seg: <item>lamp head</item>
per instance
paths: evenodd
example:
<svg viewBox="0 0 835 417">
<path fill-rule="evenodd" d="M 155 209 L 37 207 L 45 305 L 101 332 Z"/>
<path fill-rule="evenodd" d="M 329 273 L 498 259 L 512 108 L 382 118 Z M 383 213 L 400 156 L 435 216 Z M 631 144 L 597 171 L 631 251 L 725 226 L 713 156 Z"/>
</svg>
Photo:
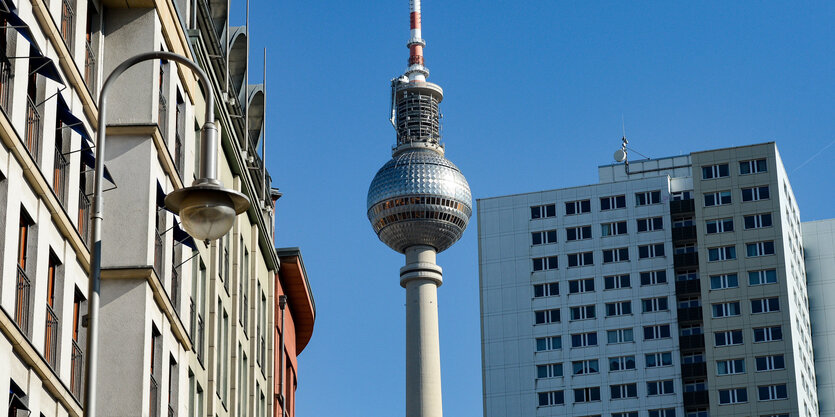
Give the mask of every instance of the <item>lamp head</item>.
<svg viewBox="0 0 835 417">
<path fill-rule="evenodd" d="M 197 181 L 193 186 L 173 191 L 165 197 L 165 205 L 167 209 L 178 214 L 187 233 L 196 239 L 205 241 L 218 239 L 226 234 L 231 228 L 237 215 L 248 209 L 250 205 L 249 199 L 241 193 L 221 187 L 220 183 L 216 180 L 201 179 Z"/>
</svg>

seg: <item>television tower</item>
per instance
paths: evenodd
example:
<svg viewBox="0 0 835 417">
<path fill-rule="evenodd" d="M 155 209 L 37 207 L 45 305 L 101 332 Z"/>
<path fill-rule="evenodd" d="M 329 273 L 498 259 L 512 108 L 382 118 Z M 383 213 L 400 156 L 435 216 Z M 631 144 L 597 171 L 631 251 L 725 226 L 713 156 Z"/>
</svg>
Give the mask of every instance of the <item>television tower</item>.
<svg viewBox="0 0 835 417">
<path fill-rule="evenodd" d="M 436 263 L 436 254 L 448 248 L 462 236 L 472 213 L 472 197 L 467 181 L 458 168 L 444 157 L 444 147 L 440 142 L 439 104 L 444 96 L 440 86 L 426 81 L 429 72 L 424 65 L 423 49 L 426 45 L 421 36 L 420 0 L 410 0 L 411 31 L 408 44 L 410 55 L 405 75 L 392 81 L 392 122 L 398 135 L 396 145 L 392 150 L 392 158 L 378 171 L 369 188 L 367 200 L 367 216 L 380 240 L 396 251 L 405 254 L 406 264 L 400 270 L 400 285 L 406 289 L 406 417 L 442 417 L 442 409 L 437 299 L 437 289 L 442 283 L 442 269 Z"/>
</svg>

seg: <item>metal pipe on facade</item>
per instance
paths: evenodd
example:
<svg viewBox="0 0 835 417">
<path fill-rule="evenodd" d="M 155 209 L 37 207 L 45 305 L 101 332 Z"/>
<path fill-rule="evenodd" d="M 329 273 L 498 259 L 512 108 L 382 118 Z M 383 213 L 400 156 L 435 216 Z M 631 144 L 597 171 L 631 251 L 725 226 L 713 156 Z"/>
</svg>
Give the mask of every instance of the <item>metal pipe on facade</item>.
<svg viewBox="0 0 835 417">
<path fill-rule="evenodd" d="M 266 48 L 263 49 L 263 87 L 264 101 L 262 123 L 262 133 L 263 137 L 261 146 L 262 150 L 262 165 L 261 198 L 265 204 L 267 200 L 266 191 L 266 120 L 267 116 L 266 111 L 266 95 L 267 91 L 266 86 L 266 68 L 267 70 Z"/>
<path fill-rule="evenodd" d="M 282 413 L 280 417 L 284 417 L 286 413 L 286 402 L 287 400 L 284 394 L 285 372 L 285 333 L 284 335 L 285 327 L 285 322 L 284 318 L 287 299 L 287 295 L 279 295 L 279 307 L 281 311 L 280 343 L 279 344 L 280 348 L 279 371 L 279 389 L 282 401 L 281 402 L 281 409 Z"/>
</svg>

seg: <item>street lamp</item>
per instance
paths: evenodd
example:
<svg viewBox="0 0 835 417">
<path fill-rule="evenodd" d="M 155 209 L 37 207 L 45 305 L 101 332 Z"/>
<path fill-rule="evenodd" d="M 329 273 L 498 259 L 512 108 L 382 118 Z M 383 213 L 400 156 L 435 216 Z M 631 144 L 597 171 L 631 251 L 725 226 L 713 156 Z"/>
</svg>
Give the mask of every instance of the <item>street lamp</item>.
<svg viewBox="0 0 835 417">
<path fill-rule="evenodd" d="M 170 193 L 165 199 L 165 205 L 169 210 L 179 213 L 185 230 L 193 237 L 207 242 L 223 236 L 230 230 L 236 216 L 249 208 L 249 199 L 243 194 L 222 187 L 217 177 L 217 128 L 214 124 L 214 99 L 212 87 L 206 74 L 197 64 L 182 55 L 163 51 L 155 51 L 136 55 L 124 61 L 111 72 L 102 87 L 99 97 L 99 115 L 97 133 L 93 209 L 91 220 L 92 248 L 89 281 L 89 292 L 87 338 L 88 361 L 85 378 L 84 414 L 88 417 L 96 417 L 97 348 L 98 344 L 98 317 L 100 298 L 101 270 L 101 222 L 103 218 L 102 184 L 104 167 L 107 97 L 108 88 L 127 69 L 141 62 L 156 59 L 163 59 L 178 62 L 195 72 L 206 93 L 205 121 L 201 131 L 201 150 L 200 177 L 190 186 Z"/>
</svg>

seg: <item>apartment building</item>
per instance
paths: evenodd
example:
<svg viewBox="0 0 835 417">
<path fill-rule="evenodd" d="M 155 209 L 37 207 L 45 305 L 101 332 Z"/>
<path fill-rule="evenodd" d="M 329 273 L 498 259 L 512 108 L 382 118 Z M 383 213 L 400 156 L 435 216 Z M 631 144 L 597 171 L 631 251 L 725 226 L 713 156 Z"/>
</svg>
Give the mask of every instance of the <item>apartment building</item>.
<svg viewBox="0 0 835 417">
<path fill-rule="evenodd" d="M 817 389 L 820 412 L 823 416 L 835 415 L 835 322 L 832 318 L 833 305 L 830 301 L 835 294 L 835 219 L 808 221 L 802 223 L 803 247 L 807 277 L 811 326 L 813 334 L 814 359 L 817 382 Z"/>
<path fill-rule="evenodd" d="M 279 257 L 274 246 L 275 204 L 280 193 L 273 189 L 259 147 L 264 136 L 264 84 L 249 84 L 246 72 L 250 61 L 246 28 L 229 27 L 228 3 L 215 0 L 180 0 L 171 2 L 90 0 L 3 0 L 0 9 L 2 22 L 0 72 L 0 150 L 0 278 L 0 332 L 0 389 L 9 389 L 9 415 L 82 416 L 86 351 L 87 276 L 90 266 L 89 223 L 98 93 L 104 76 L 129 56 L 162 49 L 184 55 L 198 63 L 209 75 L 215 97 L 215 123 L 219 127 L 218 174 L 223 185 L 247 195 L 252 204 L 225 237 L 211 243 L 195 242 L 185 233 L 177 216 L 162 208 L 165 194 L 191 184 L 199 171 L 199 128 L 204 123 L 205 93 L 188 69 L 167 61 L 147 61 L 128 70 L 110 89 L 104 204 L 97 410 L 101 415 L 184 416 L 271 416 L 285 397 L 276 395 L 276 343 Z M 310 336 L 315 310 L 306 274 L 295 277 L 308 291 L 294 303 L 307 312 L 305 345 Z"/>
<path fill-rule="evenodd" d="M 798 210 L 774 142 L 599 167 L 599 184 L 478 200 L 480 285 L 482 312 L 482 349 L 485 416 L 539 416 L 562 415 L 630 417 L 785 416 L 818 416 L 817 400 Z"/>
</svg>

